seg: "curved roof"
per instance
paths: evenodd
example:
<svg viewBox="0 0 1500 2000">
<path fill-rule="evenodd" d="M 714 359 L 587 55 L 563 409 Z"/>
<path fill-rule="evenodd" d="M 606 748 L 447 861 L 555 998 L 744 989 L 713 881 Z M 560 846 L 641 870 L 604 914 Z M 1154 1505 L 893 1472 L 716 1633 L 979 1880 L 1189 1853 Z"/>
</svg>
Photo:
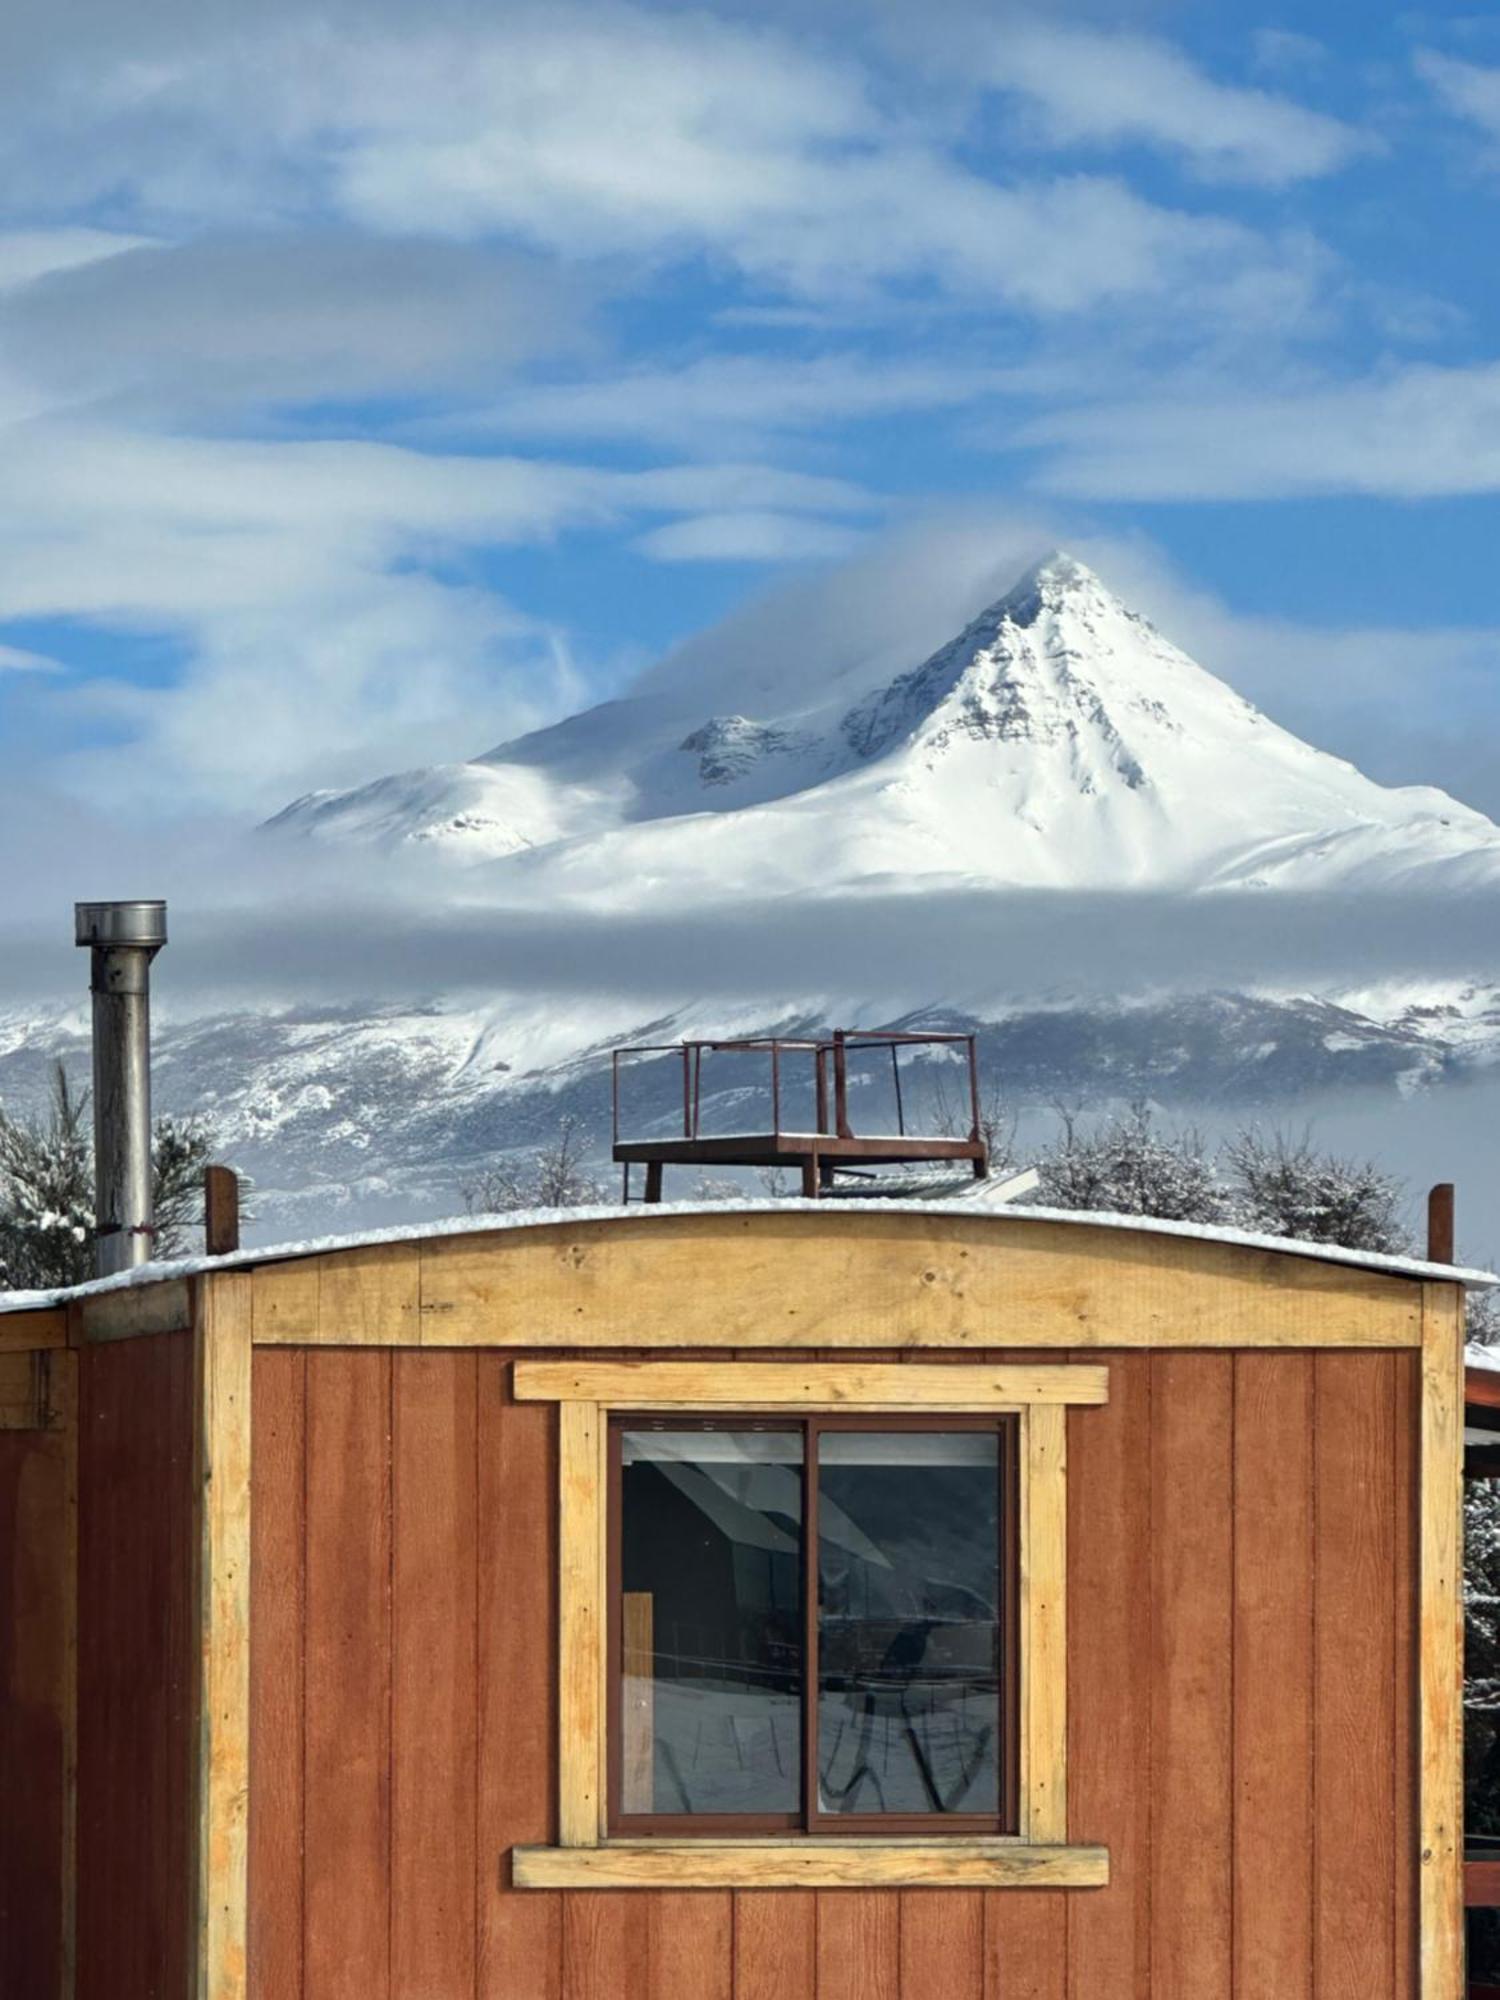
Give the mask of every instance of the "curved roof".
<svg viewBox="0 0 1500 2000">
<path fill-rule="evenodd" d="M 777 1200 L 611 1205 L 533 1210 L 456 1218 L 242 1249 L 224 1258 L 197 1257 L 150 1264 L 68 1289 L 0 1293 L 0 1312 L 45 1308 L 110 1291 L 231 1268 L 246 1267 L 364 1247 L 580 1223 L 643 1221 L 682 1215 L 801 1213 L 826 1217 L 839 1214 L 928 1214 L 951 1221 L 959 1215 L 996 1224 L 1039 1222 L 1187 1239 L 1349 1266 L 1405 1278 L 1455 1281 L 1477 1289 L 1500 1283 L 1500 1276 L 1478 1269 L 1196 1223 L 1108 1212 L 1064 1210 L 1028 1205 L 984 1206 L 943 1201 L 825 1200 Z"/>
</svg>

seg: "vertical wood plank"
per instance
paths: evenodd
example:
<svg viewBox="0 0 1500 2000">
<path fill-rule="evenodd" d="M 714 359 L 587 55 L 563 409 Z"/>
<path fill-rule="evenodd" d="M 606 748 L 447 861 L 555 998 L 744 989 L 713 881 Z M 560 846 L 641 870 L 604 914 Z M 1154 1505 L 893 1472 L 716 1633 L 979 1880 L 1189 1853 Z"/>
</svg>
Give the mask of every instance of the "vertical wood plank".
<svg viewBox="0 0 1500 2000">
<path fill-rule="evenodd" d="M 1151 1874 L 1152 1992 L 1155 2000 L 1194 2000 L 1231 1991 L 1232 1713 L 1232 1448 L 1233 1356 L 1188 1353 L 1152 1356 L 1151 1504 L 1152 1642 L 1151 1784 L 1153 1807 Z"/>
<path fill-rule="evenodd" d="M 1423 1320 L 1420 1489 L 1420 1878 L 1421 2000 L 1461 2000 L 1463 1982 L 1462 1781 L 1462 1431 L 1463 1427 L 1462 1294 L 1457 1285 L 1436 1283 L 1423 1286 Z"/>
<path fill-rule="evenodd" d="M 476 1974 L 476 1660 L 476 1358 L 462 1351 L 405 1349 L 393 1357 L 392 1492 L 392 1728 L 391 1981 L 394 1994 L 472 1995 Z"/>
<path fill-rule="evenodd" d="M 566 2000 L 655 2000 L 650 1989 L 649 1896 L 631 1892 L 587 1893 L 564 1895 L 562 1926 L 563 1954 L 563 1992 Z"/>
<path fill-rule="evenodd" d="M 937 1890 L 904 1893 L 900 1900 L 900 2000 L 985 2000 L 985 1941 L 984 1898 L 982 1893 Z"/>
<path fill-rule="evenodd" d="M 1403 1352 L 1395 1358 L 1394 1464 L 1392 1490 L 1396 1554 L 1394 1588 L 1394 1735 L 1395 1807 L 1393 1911 L 1393 1993 L 1396 2000 L 1417 2000 L 1419 1989 L 1420 1811 L 1420 1762 L 1418 1754 L 1420 1698 L 1419 1646 L 1420 1628 L 1420 1529 L 1418 1504 L 1421 1437 L 1422 1362 L 1420 1353 Z"/>
<path fill-rule="evenodd" d="M 1067 1640 L 1066 1597 L 1067 1553 L 1066 1408 L 1039 1404 L 1027 1410 L 1023 1419 L 1022 1635 L 1024 1731 L 1022 1831 L 1037 1844 L 1060 1844 L 1067 1840 Z"/>
<path fill-rule="evenodd" d="M 69 1529 L 65 1438 L 60 1432 L 13 1430 L 0 1433 L 0 1994 L 57 1996 L 64 1978 L 66 1823 L 66 1664 L 69 1576 L 64 1566 Z"/>
<path fill-rule="evenodd" d="M 652 1895 L 647 1899 L 648 2000 L 733 2000 L 733 1903 L 729 1892 L 680 1892 Z"/>
<path fill-rule="evenodd" d="M 1152 1799 L 1150 1717 L 1151 1360 L 1144 1354 L 1110 1356 L 1110 1397 L 1106 1407 L 1072 1413 L 1069 1423 L 1069 1728 L 1070 1822 L 1075 1839 L 1109 1846 L 1111 1882 L 1105 1890 L 1067 1897 L 1069 2000 L 1132 2000 L 1151 1991 L 1149 1899 Z"/>
<path fill-rule="evenodd" d="M 1235 2000 L 1311 2000 L 1312 1946 L 1314 1582 L 1313 1363 L 1308 1354 L 1243 1352 L 1235 1358 L 1234 1724 Z"/>
<path fill-rule="evenodd" d="M 499 1356 L 481 1355 L 478 1370 L 478 1840 L 475 1860 L 479 1915 L 479 2000 L 560 2000 L 562 1971 L 562 1902 L 557 1892 L 517 1892 L 510 1887 L 507 1849 L 514 1844 L 551 1843 L 555 1836 L 557 1490 L 556 1410 L 541 1404 L 517 1405 L 510 1396 L 510 1363 Z"/>
<path fill-rule="evenodd" d="M 734 1894 L 734 2000 L 794 2000 L 817 1993 L 817 1896 L 809 1892 L 741 1892 Z"/>
<path fill-rule="evenodd" d="M 182 1331 L 83 1348 L 80 1353 L 77 1912 L 77 2000 L 116 2000 L 123 1993 L 187 1995 L 192 1981 L 196 1742 L 193 1729 L 198 1640 L 195 1593 L 194 1412 L 194 1336 Z"/>
<path fill-rule="evenodd" d="M 817 2000 L 900 2000 L 900 1932 L 901 1896 L 886 1891 L 839 1891 L 822 1892 L 818 1898 L 816 1949 Z"/>
<path fill-rule="evenodd" d="M 1321 1995 L 1388 1991 L 1393 1958 L 1394 1779 L 1393 1592 L 1392 1452 L 1394 1356 L 1322 1354 L 1316 1361 L 1317 1576 L 1316 1581 L 1316 1991 Z"/>
<path fill-rule="evenodd" d="M 390 1839 L 391 1473 L 390 1469 L 391 1351 L 322 1349 L 307 1356 L 307 1552 L 305 1980 L 310 2000 L 386 2000 L 389 1995 Z"/>
<path fill-rule="evenodd" d="M 199 1517 L 198 1560 L 197 1961 L 195 1991 L 201 2000 L 245 2000 L 247 1989 L 247 1882 L 249 1785 L 252 1393 L 251 1280 L 248 1272 L 207 1275 L 198 1285 L 195 1378 L 198 1391 L 196 1468 Z"/>
<path fill-rule="evenodd" d="M 593 1845 L 599 1836 L 602 1802 L 603 1719 L 602 1686 L 604 1660 L 602 1559 L 604 1538 L 601 1462 L 603 1429 L 598 1408 L 594 1404 L 569 1402 L 559 1405 L 559 1625 L 560 1693 L 559 1716 L 559 1840 L 566 1846 Z"/>
<path fill-rule="evenodd" d="M 306 1425 L 306 1356 L 300 1349 L 262 1347 L 253 1358 L 251 1717 L 251 1785 L 249 1831 L 249 1983 L 254 2000 L 303 2000 L 303 1866 L 304 1651 L 306 1604 L 304 1500 Z"/>
<path fill-rule="evenodd" d="M 1069 1944 L 1065 1900 L 1063 1892 L 1023 1891 L 993 1891 L 985 1896 L 985 2000 L 1062 2000 L 1067 1990 Z M 1118 2000 L 1136 2000 L 1135 1994 L 1121 1994 Z"/>
</svg>

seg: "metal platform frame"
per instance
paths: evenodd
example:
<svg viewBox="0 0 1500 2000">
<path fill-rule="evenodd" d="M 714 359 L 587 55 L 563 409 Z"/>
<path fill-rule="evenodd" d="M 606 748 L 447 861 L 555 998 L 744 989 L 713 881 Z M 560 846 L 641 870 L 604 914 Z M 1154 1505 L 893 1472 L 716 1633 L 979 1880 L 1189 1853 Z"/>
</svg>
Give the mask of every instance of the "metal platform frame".
<svg viewBox="0 0 1500 2000">
<path fill-rule="evenodd" d="M 630 1202 L 630 1167 L 639 1162 L 646 1167 L 645 1201 L 660 1202 L 666 1165 L 795 1167 L 804 1197 L 814 1198 L 831 1186 L 837 1168 L 968 1160 L 976 1179 L 989 1178 L 988 1148 L 981 1134 L 976 1038 L 972 1033 L 835 1031 L 827 1039 L 753 1038 L 633 1045 L 612 1051 L 613 1160 L 622 1167 L 624 1200 Z M 907 1132 L 899 1061 L 901 1049 L 925 1045 L 961 1047 L 965 1052 L 971 1125 L 966 1137 Z M 769 1058 L 771 1131 L 705 1136 L 700 1129 L 703 1057 L 720 1053 L 763 1053 Z M 658 1055 L 678 1055 L 682 1068 L 682 1132 L 681 1137 L 621 1138 L 621 1060 Z M 847 1057 L 869 1051 L 890 1052 L 897 1119 L 895 1134 L 857 1135 L 849 1123 Z M 812 1060 L 815 1096 L 815 1130 L 788 1130 L 782 1123 L 783 1063 L 788 1057 Z"/>
</svg>

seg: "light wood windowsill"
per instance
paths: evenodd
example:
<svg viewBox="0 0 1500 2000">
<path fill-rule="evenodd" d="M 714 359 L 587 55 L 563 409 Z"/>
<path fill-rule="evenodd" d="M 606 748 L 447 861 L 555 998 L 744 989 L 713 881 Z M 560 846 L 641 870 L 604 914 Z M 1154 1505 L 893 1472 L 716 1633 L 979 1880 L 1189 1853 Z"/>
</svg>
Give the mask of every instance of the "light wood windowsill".
<svg viewBox="0 0 1500 2000">
<path fill-rule="evenodd" d="M 666 1839 L 615 1840 L 591 1847 L 518 1847 L 512 1851 L 512 1883 L 522 1889 L 865 1888 L 1097 1888 L 1109 1884 L 1109 1850 L 1100 1846 L 1038 1845 L 999 1838 L 909 1838 L 804 1836 L 758 1840 Z"/>
</svg>

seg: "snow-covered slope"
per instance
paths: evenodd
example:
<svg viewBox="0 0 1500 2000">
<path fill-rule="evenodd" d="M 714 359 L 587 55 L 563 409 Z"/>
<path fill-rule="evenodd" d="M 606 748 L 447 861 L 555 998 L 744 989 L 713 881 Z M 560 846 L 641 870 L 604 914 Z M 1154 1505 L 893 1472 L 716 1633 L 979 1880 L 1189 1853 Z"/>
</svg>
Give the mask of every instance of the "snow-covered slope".
<svg viewBox="0 0 1500 2000">
<path fill-rule="evenodd" d="M 1459 888 L 1500 880 L 1500 827 L 1434 788 L 1385 788 L 1283 730 L 1179 650 L 1069 555 L 1054 553 L 930 658 L 892 676 L 888 663 L 849 661 L 830 671 L 788 655 L 725 681 L 657 670 L 635 693 L 503 746 L 470 763 L 398 774 L 350 792 L 317 793 L 296 802 L 269 824 L 279 832 L 376 843 L 482 867 L 484 890 L 498 898 L 630 905 L 668 892 L 680 906 L 752 885 L 758 892 L 818 894 L 930 886 L 936 878 L 975 886 L 1078 888 Z"/>
</svg>

